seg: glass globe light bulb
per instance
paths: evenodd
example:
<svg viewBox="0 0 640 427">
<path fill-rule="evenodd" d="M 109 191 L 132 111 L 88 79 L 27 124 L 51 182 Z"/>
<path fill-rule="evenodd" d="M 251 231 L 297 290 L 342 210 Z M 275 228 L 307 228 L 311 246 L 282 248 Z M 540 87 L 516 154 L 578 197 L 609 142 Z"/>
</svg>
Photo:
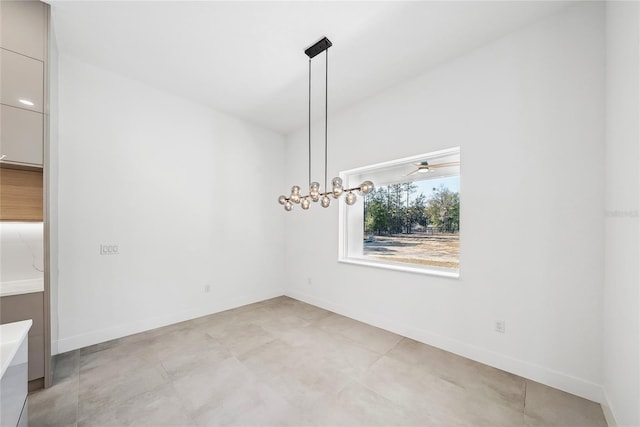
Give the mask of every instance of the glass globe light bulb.
<svg viewBox="0 0 640 427">
<path fill-rule="evenodd" d="M 306 210 L 309 209 L 310 204 L 310 200 L 308 196 L 305 196 L 300 202 L 302 209 Z"/>
<path fill-rule="evenodd" d="M 290 201 L 286 201 L 284 205 L 284 209 L 287 211 L 291 211 L 293 207 L 293 205 Z"/>
<path fill-rule="evenodd" d="M 278 203 L 282 205 L 284 205 L 286 201 L 286 196 L 282 195 L 278 197 Z"/>
<path fill-rule="evenodd" d="M 291 194 L 289 198 L 290 201 L 296 204 L 300 202 L 300 192 L 301 188 L 299 186 L 295 185 L 291 188 Z"/>
<path fill-rule="evenodd" d="M 324 195 L 321 200 L 321 205 L 324 209 L 325 208 L 329 207 L 331 199 L 326 195 Z"/>
<path fill-rule="evenodd" d="M 337 199 L 338 198 L 340 197 L 343 192 L 343 188 L 341 184 L 336 184 L 334 183 L 332 191 L 333 197 Z"/>
<path fill-rule="evenodd" d="M 350 192 L 352 191 L 348 192 L 345 198 L 346 203 L 350 206 L 355 204 L 357 199 L 356 195 L 352 192 Z"/>
<path fill-rule="evenodd" d="M 360 191 L 361 195 L 365 195 L 370 193 L 374 188 L 374 184 L 370 181 L 364 181 L 360 186 Z"/>
<path fill-rule="evenodd" d="M 334 187 L 338 186 L 342 186 L 343 182 L 341 178 L 339 177 L 334 177 L 332 180 L 332 184 Z"/>
<path fill-rule="evenodd" d="M 310 186 L 309 196 L 310 196 L 312 201 L 317 202 L 319 199 L 319 183 L 315 182 L 312 182 Z"/>
</svg>

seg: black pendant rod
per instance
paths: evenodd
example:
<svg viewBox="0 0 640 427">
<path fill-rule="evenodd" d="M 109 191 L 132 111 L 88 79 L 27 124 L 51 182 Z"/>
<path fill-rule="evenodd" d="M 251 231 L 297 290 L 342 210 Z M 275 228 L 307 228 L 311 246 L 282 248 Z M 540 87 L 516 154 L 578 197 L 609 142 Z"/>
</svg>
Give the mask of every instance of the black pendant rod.
<svg viewBox="0 0 640 427">
<path fill-rule="evenodd" d="M 325 136 L 325 182 L 325 192 L 328 191 L 327 182 L 328 145 L 327 140 L 328 140 L 327 136 L 328 122 L 328 49 L 325 49 L 325 54 L 326 58 L 325 65 Z M 327 47 L 331 46 L 330 41 Z M 329 40 L 325 38 L 327 41 Z"/>
<path fill-rule="evenodd" d="M 308 111 L 308 181 L 309 187 L 311 184 L 311 56 L 309 59 L 309 85 L 308 89 L 309 91 L 308 98 L 309 102 Z"/>
<path fill-rule="evenodd" d="M 309 128 L 309 142 L 309 185 L 311 182 L 311 59 L 324 51 L 326 56 L 325 67 L 325 146 L 325 192 L 327 192 L 328 184 L 327 174 L 328 154 L 328 74 L 328 48 L 332 46 L 331 41 L 326 37 L 324 37 L 304 51 L 309 58 Z"/>
</svg>

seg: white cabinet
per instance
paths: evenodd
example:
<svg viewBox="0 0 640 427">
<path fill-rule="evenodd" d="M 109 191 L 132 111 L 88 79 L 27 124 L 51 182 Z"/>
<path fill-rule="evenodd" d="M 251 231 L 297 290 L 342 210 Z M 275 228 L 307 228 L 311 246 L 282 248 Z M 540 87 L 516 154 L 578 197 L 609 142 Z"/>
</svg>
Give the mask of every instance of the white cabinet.
<svg viewBox="0 0 640 427">
<path fill-rule="evenodd" d="M 38 1 L 28 0 L 24 1 L 0 1 L 0 158 L 0 162 L 20 165 L 43 166 L 44 114 L 45 110 L 44 99 L 44 61 L 46 57 L 46 46 L 48 22 L 46 17 L 47 5 Z"/>
<path fill-rule="evenodd" d="M 43 137 L 44 115 L 40 113 L 25 110 L 5 105 L 0 105 L 0 157 L 2 157 L 2 162 L 8 163 L 43 166 Z"/>
<path fill-rule="evenodd" d="M 25 405 L 27 397 L 27 388 L 28 344 L 27 337 L 32 321 L 27 320 L 0 326 L 0 396 L 0 425 L 3 427 L 7 426 L 11 427 L 20 425 Z"/>
<path fill-rule="evenodd" d="M 45 4 L 39 1 L 27 0 L 29 1 L 0 1 L 0 47 L 43 61 L 45 60 L 46 42 L 46 31 L 47 25 Z"/>
<path fill-rule="evenodd" d="M 44 67 L 43 62 L 5 49 L 1 49 L 0 56 L 0 103 L 43 113 L 44 109 Z"/>
</svg>

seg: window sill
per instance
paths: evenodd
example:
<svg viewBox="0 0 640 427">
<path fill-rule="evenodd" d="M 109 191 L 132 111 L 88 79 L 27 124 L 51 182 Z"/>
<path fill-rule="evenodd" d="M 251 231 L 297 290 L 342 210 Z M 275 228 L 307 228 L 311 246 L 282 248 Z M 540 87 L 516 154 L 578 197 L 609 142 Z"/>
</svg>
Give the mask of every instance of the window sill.
<svg viewBox="0 0 640 427">
<path fill-rule="evenodd" d="M 405 264 L 400 264 L 381 261 L 358 258 L 339 258 L 338 261 L 342 263 L 351 264 L 384 269 L 391 270 L 435 276 L 449 278 L 457 279 L 460 277 L 459 270 L 449 270 L 412 266 Z"/>
</svg>

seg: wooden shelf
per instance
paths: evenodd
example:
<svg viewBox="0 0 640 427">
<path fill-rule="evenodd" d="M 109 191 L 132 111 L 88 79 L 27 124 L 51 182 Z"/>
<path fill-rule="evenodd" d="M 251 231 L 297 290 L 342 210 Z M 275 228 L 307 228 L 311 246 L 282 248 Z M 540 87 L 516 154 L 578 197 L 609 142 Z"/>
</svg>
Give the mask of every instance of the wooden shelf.
<svg viewBox="0 0 640 427">
<path fill-rule="evenodd" d="M 43 221 L 43 175 L 42 171 L 35 171 L 0 168 L 0 221 Z"/>
</svg>

